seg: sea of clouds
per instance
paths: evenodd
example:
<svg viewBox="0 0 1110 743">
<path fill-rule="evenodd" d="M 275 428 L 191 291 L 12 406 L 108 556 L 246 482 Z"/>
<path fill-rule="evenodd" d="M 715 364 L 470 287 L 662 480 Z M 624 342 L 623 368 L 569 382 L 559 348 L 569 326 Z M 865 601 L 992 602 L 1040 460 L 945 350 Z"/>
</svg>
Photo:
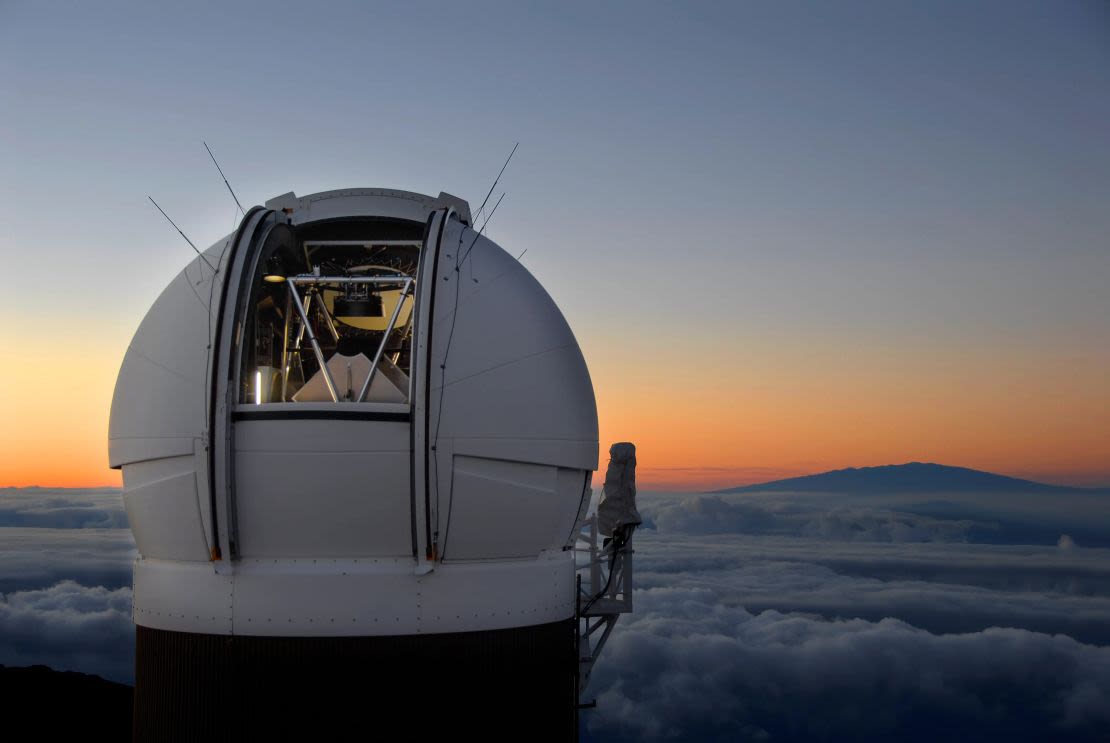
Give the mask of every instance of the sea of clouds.
<svg viewBox="0 0 1110 743">
<path fill-rule="evenodd" d="M 982 494 L 931 496 L 848 496 L 836 494 L 641 495 L 645 526 L 636 534 L 635 613 L 623 618 L 602 656 L 587 694 L 599 702 L 596 710 L 584 712 L 586 740 L 677 740 L 831 741 L 836 740 L 1105 740 L 1110 734 L 1110 548 L 1110 495 Z"/>
<path fill-rule="evenodd" d="M 11 666 L 45 664 L 57 669 L 94 673 L 116 681 L 132 682 L 134 661 L 134 630 L 130 617 L 131 593 L 131 563 L 136 554 L 118 489 L 57 490 L 37 488 L 1 488 L 0 493 L 0 664 Z"/>
<path fill-rule="evenodd" d="M 1000 494 L 884 497 L 777 493 L 759 495 L 641 494 L 645 526 L 635 534 L 635 612 L 621 619 L 602 655 L 585 696 L 599 705 L 581 713 L 585 741 L 684 740 L 827 741 L 838 740 L 1106 740 L 1110 733 L 1110 495 Z M 0 664 L 43 664 L 132 681 L 134 628 L 130 620 L 130 564 L 135 555 L 119 493 L 113 490 L 0 489 Z"/>
</svg>

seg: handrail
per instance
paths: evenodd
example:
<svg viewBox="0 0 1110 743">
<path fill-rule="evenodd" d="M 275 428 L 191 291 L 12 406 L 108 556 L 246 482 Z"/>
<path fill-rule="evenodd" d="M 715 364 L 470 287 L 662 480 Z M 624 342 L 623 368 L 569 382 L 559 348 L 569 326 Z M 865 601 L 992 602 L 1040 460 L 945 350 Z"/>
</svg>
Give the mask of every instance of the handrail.
<svg viewBox="0 0 1110 743">
<path fill-rule="evenodd" d="M 588 685 L 593 667 L 621 615 L 632 612 L 632 597 L 633 593 L 631 531 L 627 532 L 625 539 L 611 541 L 599 549 L 598 540 L 597 518 L 595 514 L 579 522 L 575 553 L 585 553 L 590 557 L 586 563 L 579 564 L 576 559 L 577 585 L 576 617 L 578 624 L 579 671 L 578 689 L 580 694 Z"/>
</svg>

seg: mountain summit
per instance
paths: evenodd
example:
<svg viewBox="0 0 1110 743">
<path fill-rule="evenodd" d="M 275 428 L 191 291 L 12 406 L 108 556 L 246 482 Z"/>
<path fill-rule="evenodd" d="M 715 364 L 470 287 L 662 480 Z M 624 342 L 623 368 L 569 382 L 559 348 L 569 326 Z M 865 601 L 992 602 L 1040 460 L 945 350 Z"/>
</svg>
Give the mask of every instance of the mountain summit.
<svg viewBox="0 0 1110 743">
<path fill-rule="evenodd" d="M 720 493 L 764 492 L 773 491 L 877 493 L 952 492 L 1040 492 L 1081 491 L 1085 489 L 1051 485 L 965 468 L 929 463 L 912 462 L 907 464 L 841 469 L 818 474 L 714 491 Z"/>
</svg>

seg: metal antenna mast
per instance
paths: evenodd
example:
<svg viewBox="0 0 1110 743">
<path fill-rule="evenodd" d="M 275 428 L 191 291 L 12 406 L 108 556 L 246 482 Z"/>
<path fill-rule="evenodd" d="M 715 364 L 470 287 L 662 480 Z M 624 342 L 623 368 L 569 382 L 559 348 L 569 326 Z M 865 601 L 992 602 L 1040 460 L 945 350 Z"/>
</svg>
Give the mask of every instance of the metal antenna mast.
<svg viewBox="0 0 1110 743">
<path fill-rule="evenodd" d="M 471 243 L 459 262 L 458 267 L 465 263 L 475 244 L 484 231 L 485 228 L 494 214 L 505 195 L 503 192 L 478 231 L 475 235 Z"/>
<path fill-rule="evenodd" d="M 513 148 L 487 194 L 481 205 L 475 214 L 475 221 L 482 212 L 505 170 L 519 145 L 518 141 Z"/>
<path fill-rule="evenodd" d="M 151 202 L 165 218 L 178 232 L 192 248 L 197 254 L 209 267 L 215 273 L 217 272 L 216 268 L 210 263 L 196 246 L 174 222 L 162 208 L 148 194 L 148 198 Z"/>
<path fill-rule="evenodd" d="M 206 143 L 202 141 L 212 160 L 234 200 L 241 213 L 245 216 L 245 212 L 222 170 L 214 156 L 211 150 Z"/>
</svg>

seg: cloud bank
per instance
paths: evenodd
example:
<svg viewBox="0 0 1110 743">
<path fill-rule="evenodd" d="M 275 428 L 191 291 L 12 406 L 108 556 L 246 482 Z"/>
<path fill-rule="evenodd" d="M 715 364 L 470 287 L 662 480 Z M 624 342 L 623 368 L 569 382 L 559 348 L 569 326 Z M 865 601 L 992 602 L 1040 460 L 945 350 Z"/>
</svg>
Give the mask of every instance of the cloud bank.
<svg viewBox="0 0 1110 743">
<path fill-rule="evenodd" d="M 14 528 L 0 528 L 0 593 L 52 586 L 62 580 L 72 580 L 87 586 L 102 586 L 112 589 L 129 586 L 131 582 L 131 563 L 137 554 L 130 532 L 125 529 L 60 529 Z"/>
<path fill-rule="evenodd" d="M 961 740 L 1101 740 L 1110 723 L 1110 648 L 1083 645 L 1071 638 L 1014 629 L 989 629 L 973 633 L 937 635 L 890 618 L 874 622 L 856 619 L 832 621 L 768 610 L 754 615 L 741 607 L 723 605 L 712 590 L 671 587 L 640 591 L 635 617 L 615 634 L 600 663 L 592 688 L 600 708 L 586 723 L 590 740 L 755 740 L 792 741 L 877 740 L 932 741 L 948 733 Z"/>
<path fill-rule="evenodd" d="M 15 592 L 0 596 L 0 662 L 9 666 L 44 664 L 59 670 L 78 670 L 118 681 L 132 681 L 134 661 L 134 628 L 130 618 L 131 588 L 108 589 L 102 586 L 89 587 L 67 580 L 46 588 Z"/>
<path fill-rule="evenodd" d="M 78 529 L 84 528 L 127 529 L 127 520 L 120 490 L 112 488 L 94 489 L 54 489 L 33 487 L 29 488 L 0 488 L 0 527 L 32 527 Z"/>
<path fill-rule="evenodd" d="M 935 496 L 814 494 L 808 493 L 768 493 L 758 494 L 710 495 L 647 494 L 641 498 L 648 518 L 644 526 L 672 534 L 737 534 L 790 536 L 837 541 L 910 543 L 919 542 L 964 542 L 988 544 L 1057 544 L 1064 533 L 1069 541 L 1087 546 L 1110 548 L 1110 494 L 967 493 L 954 498 L 950 492 Z"/>
<path fill-rule="evenodd" d="M 774 496 L 646 495 L 639 504 L 649 526 L 637 533 L 635 613 L 622 619 L 597 665 L 586 698 L 597 698 L 598 708 L 582 712 L 585 741 L 745 740 L 763 741 L 1104 740 L 1110 725 L 1110 554 L 1110 501 L 1085 499 L 1048 502 L 1006 496 L 963 500 L 778 494 Z M 118 492 L 0 491 L 0 662 L 12 666 L 40 663 L 132 682 L 134 634 L 129 614 L 133 543 L 125 523 Z"/>
<path fill-rule="evenodd" d="M 994 497 L 957 502 L 928 499 L 785 495 L 776 497 L 649 495 L 640 500 L 649 527 L 636 534 L 636 612 L 623 618 L 597 665 L 588 693 L 599 706 L 583 713 L 585 740 L 743 740 L 764 741 L 1105 740 L 1110 722 L 1110 550 L 1081 546 L 1075 531 L 1107 540 L 1108 501 L 1072 499 L 1067 505 Z"/>
<path fill-rule="evenodd" d="M 74 490 L 70 489 L 0 488 L 0 664 L 11 666 L 42 664 L 58 669 L 97 674 L 116 681 L 133 681 L 134 629 L 130 617 L 131 595 L 131 564 L 136 554 L 118 489 Z"/>
</svg>

